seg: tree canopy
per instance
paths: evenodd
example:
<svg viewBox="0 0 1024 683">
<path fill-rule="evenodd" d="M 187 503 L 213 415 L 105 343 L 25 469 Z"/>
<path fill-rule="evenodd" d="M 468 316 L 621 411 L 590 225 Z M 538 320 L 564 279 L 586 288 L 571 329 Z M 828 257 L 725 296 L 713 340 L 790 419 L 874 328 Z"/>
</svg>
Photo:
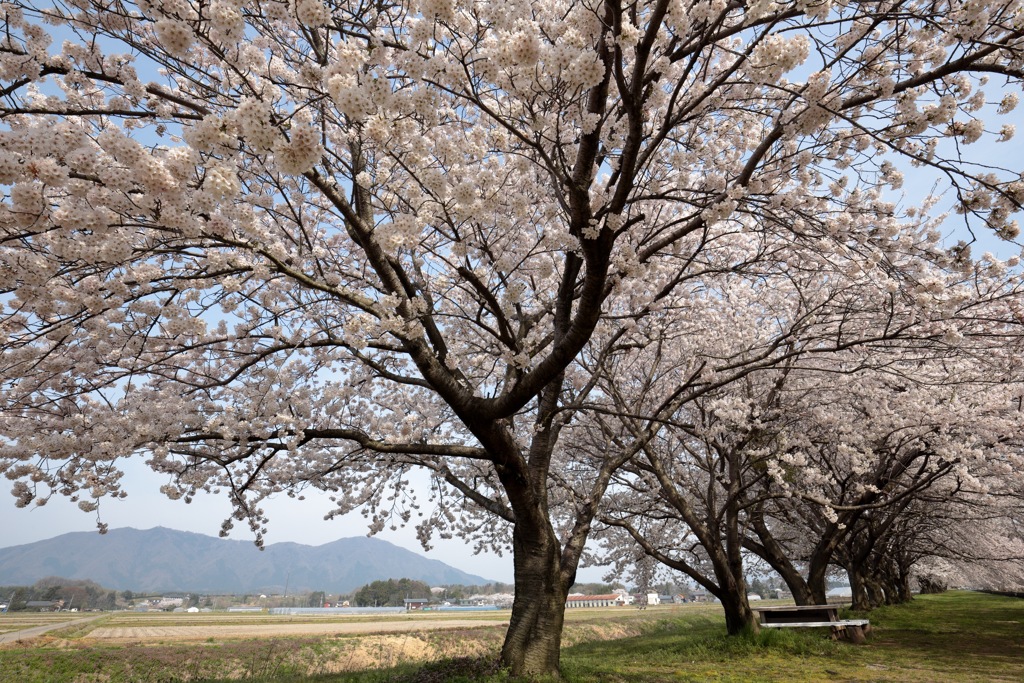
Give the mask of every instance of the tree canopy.
<svg viewBox="0 0 1024 683">
<path fill-rule="evenodd" d="M 831 353 L 848 370 L 873 366 L 872 350 L 898 347 L 909 373 L 914 346 L 935 363 L 962 338 L 994 340 L 976 352 L 1008 359 L 1021 317 L 1017 260 L 971 259 L 968 248 L 943 245 L 941 211 L 952 210 L 964 228 L 1015 240 L 1024 187 L 1020 167 L 1000 167 L 978 149 L 1012 139 L 1024 59 L 1020 1 L 515 0 L 501 3 L 457 0 L 67 0 L 0 3 L 6 29 L 0 41 L 0 467 L 22 507 L 65 494 L 93 513 L 105 496 L 121 496 L 119 460 L 137 456 L 168 477 L 164 493 L 187 501 L 199 491 L 224 491 L 242 520 L 261 543 L 267 525 L 260 501 L 312 487 L 332 492 L 339 514 L 363 508 L 374 531 L 391 522 L 415 524 L 425 546 L 434 534 L 461 535 L 479 546 L 513 551 L 517 595 L 502 656 L 515 675 L 556 673 L 565 598 L 609 486 L 622 466 L 650 458 L 672 417 L 721 392 L 719 413 L 736 416 L 727 394 L 760 373 Z M 917 168 L 936 174 L 951 190 L 905 203 L 896 193 Z M 650 363 L 656 376 L 610 392 L 632 363 Z M 412 467 L 427 471 L 433 484 L 424 501 L 407 484 Z"/>
<path fill-rule="evenodd" d="M 391 606 L 405 607 L 405 599 L 430 599 L 431 595 L 430 586 L 420 581 L 403 578 L 398 580 L 391 579 L 375 581 L 360 588 L 352 594 L 352 600 L 355 605 L 376 607 Z"/>
</svg>

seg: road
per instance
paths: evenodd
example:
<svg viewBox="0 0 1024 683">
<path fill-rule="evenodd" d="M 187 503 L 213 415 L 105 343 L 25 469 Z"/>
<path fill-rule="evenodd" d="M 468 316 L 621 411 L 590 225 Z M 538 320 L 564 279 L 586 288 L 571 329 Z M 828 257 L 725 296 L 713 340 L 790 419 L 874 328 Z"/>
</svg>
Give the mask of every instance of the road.
<svg viewBox="0 0 1024 683">
<path fill-rule="evenodd" d="M 57 623 L 52 623 L 2 634 L 0 634 L 0 644 L 9 643 L 33 638 L 44 634 L 50 631 L 67 627 L 73 625 L 78 625 L 87 623 L 103 617 L 103 614 L 84 618 L 80 617 L 66 621 Z"/>
</svg>

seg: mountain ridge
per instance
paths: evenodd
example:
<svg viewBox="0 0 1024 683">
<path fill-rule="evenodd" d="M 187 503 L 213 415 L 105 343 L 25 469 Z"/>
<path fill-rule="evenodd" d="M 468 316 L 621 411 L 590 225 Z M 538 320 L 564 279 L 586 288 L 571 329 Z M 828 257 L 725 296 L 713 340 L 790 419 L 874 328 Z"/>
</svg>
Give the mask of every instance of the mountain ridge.
<svg viewBox="0 0 1024 683">
<path fill-rule="evenodd" d="M 59 576 L 71 579 L 89 579 L 111 589 L 141 591 L 188 591 L 208 593 L 233 593 L 323 590 L 333 593 L 347 593 L 375 580 L 411 578 L 433 585 L 453 584 L 480 585 L 491 581 L 379 539 L 362 536 L 342 538 L 315 546 L 286 541 L 267 545 L 261 552 L 251 541 L 218 538 L 194 532 L 158 527 L 142 530 L 124 526 L 101 535 L 95 532 L 73 532 L 28 544 L 0 548 L 0 585 L 28 585 L 48 576 Z"/>
</svg>

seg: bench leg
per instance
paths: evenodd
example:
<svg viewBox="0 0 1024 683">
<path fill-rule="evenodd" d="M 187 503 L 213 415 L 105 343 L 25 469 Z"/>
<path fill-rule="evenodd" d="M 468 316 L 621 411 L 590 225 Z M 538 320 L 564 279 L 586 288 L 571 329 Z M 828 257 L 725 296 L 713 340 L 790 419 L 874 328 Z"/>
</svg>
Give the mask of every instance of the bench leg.
<svg viewBox="0 0 1024 683">
<path fill-rule="evenodd" d="M 863 627 L 859 626 L 849 626 L 845 629 L 851 642 L 858 645 L 865 644 L 866 640 Z"/>
</svg>

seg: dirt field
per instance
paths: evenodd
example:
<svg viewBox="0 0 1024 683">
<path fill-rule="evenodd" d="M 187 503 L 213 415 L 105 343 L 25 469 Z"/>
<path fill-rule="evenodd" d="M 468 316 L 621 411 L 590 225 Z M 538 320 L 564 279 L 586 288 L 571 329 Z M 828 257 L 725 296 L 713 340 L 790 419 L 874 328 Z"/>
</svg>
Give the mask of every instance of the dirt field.
<svg viewBox="0 0 1024 683">
<path fill-rule="evenodd" d="M 272 679 L 280 676 L 311 677 L 459 658 L 497 659 L 510 614 L 507 610 L 494 612 L 397 614 L 392 616 L 342 615 L 273 615 L 265 613 L 147 613 L 119 612 L 85 615 L 50 624 L 57 629 L 19 639 L 15 630 L 8 635 L 16 640 L 0 643 L 0 679 L 28 683 L 165 683 L 169 681 Z M 623 608 L 575 609 L 566 615 L 565 645 L 638 635 L 667 614 L 655 609 L 644 611 Z M 20 621 L 19 626 L 38 625 L 38 614 Z"/>
<path fill-rule="evenodd" d="M 407 632 L 508 625 L 508 617 L 495 619 L 409 619 L 400 621 L 390 620 L 347 622 L 314 620 L 286 623 L 254 623 L 171 625 L 101 626 L 90 631 L 85 637 L 106 642 L 131 641 L 182 641 L 215 639 L 266 638 L 317 635 L 343 635 Z"/>
</svg>

